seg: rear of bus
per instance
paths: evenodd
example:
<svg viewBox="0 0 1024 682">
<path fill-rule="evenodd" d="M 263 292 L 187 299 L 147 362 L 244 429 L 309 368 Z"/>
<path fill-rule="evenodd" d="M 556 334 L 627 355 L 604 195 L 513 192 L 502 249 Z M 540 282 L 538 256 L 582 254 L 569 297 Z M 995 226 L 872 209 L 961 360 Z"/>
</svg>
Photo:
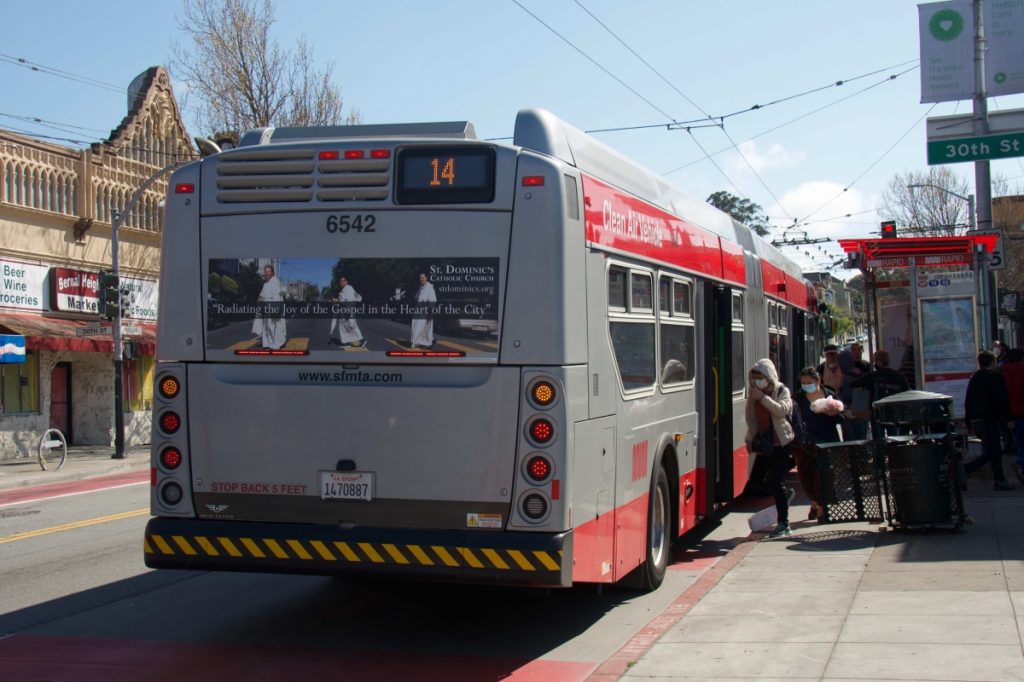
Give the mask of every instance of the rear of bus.
<svg viewBox="0 0 1024 682">
<path fill-rule="evenodd" d="M 588 392 L 583 241 L 575 181 L 560 162 L 525 150 L 475 140 L 470 124 L 426 124 L 405 126 L 353 126 L 331 129 L 271 129 L 249 133 L 239 147 L 181 168 L 170 181 L 163 241 L 153 438 L 152 515 L 145 536 L 146 565 L 158 568 L 331 574 L 352 571 L 420 578 L 556 586 L 572 583 L 572 540 L 567 469 L 573 422 L 586 418 Z"/>
</svg>

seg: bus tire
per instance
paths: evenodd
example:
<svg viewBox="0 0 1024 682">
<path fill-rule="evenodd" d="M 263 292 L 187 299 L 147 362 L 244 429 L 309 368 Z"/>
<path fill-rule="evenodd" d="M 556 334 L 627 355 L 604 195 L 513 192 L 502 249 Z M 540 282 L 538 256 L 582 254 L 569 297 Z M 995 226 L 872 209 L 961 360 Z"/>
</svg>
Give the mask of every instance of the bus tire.
<svg viewBox="0 0 1024 682">
<path fill-rule="evenodd" d="M 672 510 L 669 481 L 665 469 L 659 466 L 653 479 L 649 500 L 645 564 L 641 567 L 642 577 L 642 589 L 652 591 L 658 588 L 662 583 L 666 573 L 672 546 L 671 531 Z"/>
</svg>

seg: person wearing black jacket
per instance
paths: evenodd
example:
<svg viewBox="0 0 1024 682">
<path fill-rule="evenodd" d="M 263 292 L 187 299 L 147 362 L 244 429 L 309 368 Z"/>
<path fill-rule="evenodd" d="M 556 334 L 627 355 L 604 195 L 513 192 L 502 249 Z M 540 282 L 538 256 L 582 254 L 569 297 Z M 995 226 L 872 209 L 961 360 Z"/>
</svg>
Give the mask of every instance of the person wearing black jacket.
<svg viewBox="0 0 1024 682">
<path fill-rule="evenodd" d="M 814 413 L 810 406 L 815 400 L 826 398 L 837 399 L 836 393 L 829 387 L 821 383 L 821 375 L 812 367 L 805 367 L 799 375 L 800 390 L 793 399 L 794 409 L 799 409 L 805 426 L 804 441 L 799 447 L 792 449 L 797 463 L 799 480 L 810 502 L 809 520 L 815 520 L 822 514 L 822 502 L 820 492 L 816 444 L 839 442 L 842 418 L 836 408 Z"/>
<path fill-rule="evenodd" d="M 1003 376 L 995 368 L 996 357 L 992 352 L 986 350 L 978 354 L 979 369 L 973 374 L 968 384 L 965 401 L 965 419 L 969 430 L 973 430 L 982 440 L 982 454 L 965 465 L 964 470 L 968 475 L 988 463 L 992 466 L 995 491 L 1014 490 L 1014 485 L 1006 480 L 1002 465 L 1002 452 L 1000 434 L 1000 426 L 1010 421 L 1009 399 Z"/>
</svg>

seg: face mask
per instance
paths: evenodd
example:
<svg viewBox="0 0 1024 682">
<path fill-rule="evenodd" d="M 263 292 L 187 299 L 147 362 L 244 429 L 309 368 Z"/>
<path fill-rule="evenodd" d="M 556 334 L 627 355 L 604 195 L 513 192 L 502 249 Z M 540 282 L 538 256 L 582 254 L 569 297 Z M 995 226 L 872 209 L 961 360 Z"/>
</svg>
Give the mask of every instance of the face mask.
<svg viewBox="0 0 1024 682">
<path fill-rule="evenodd" d="M 765 379 L 758 379 L 754 382 L 757 389 L 765 389 L 768 385 L 768 381 Z"/>
<path fill-rule="evenodd" d="M 812 383 L 810 384 L 801 384 L 802 390 L 807 393 L 812 393 L 817 390 L 817 383 Z"/>
</svg>

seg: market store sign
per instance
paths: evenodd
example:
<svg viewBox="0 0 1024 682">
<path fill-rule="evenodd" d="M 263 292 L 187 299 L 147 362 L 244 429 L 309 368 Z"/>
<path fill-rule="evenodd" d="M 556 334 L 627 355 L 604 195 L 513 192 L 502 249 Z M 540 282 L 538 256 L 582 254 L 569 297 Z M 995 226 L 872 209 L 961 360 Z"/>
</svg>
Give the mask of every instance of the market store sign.
<svg viewBox="0 0 1024 682">
<path fill-rule="evenodd" d="M 55 267 L 51 269 L 50 284 L 52 309 L 56 311 L 86 313 L 97 314 L 99 309 L 99 278 L 98 273 Z"/>
<path fill-rule="evenodd" d="M 33 310 L 44 310 L 44 283 L 49 268 L 45 266 L 32 265 L 12 261 L 0 260 L 0 307 Z"/>
</svg>

